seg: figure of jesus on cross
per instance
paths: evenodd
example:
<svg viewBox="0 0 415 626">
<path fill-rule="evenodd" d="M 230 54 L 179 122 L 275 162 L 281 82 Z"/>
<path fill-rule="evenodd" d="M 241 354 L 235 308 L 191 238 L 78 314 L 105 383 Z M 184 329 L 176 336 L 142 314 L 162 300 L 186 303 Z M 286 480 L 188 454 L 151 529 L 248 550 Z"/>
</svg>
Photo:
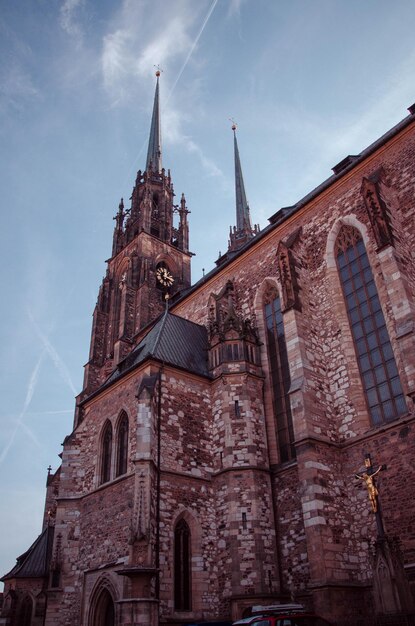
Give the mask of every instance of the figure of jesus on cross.
<svg viewBox="0 0 415 626">
<path fill-rule="evenodd" d="M 378 535 L 382 537 L 385 535 L 380 508 L 379 497 L 379 493 L 374 480 L 375 476 L 381 471 L 387 469 L 386 465 L 381 465 L 375 470 L 373 467 L 370 454 L 368 452 L 365 456 L 365 471 L 359 474 L 355 474 L 355 478 L 365 482 L 373 513 L 375 513 L 378 532 Z"/>
</svg>

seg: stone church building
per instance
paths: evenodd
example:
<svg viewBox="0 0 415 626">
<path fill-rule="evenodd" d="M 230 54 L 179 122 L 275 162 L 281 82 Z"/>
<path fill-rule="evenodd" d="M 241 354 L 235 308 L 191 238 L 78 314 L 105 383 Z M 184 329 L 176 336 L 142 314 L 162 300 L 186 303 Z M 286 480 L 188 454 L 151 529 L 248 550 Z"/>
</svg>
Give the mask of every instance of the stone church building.
<svg viewBox="0 0 415 626">
<path fill-rule="evenodd" d="M 328 619 L 355 624 L 376 613 L 402 613 L 412 611 L 409 588 L 415 581 L 415 300 L 414 220 L 415 208 L 415 104 L 402 121 L 358 155 L 348 156 L 333 168 L 332 176 L 294 205 L 277 211 L 262 230 L 251 223 L 234 127 L 236 224 L 230 231 L 228 250 L 198 283 L 191 285 L 188 212 L 184 194 L 176 206 L 171 173 L 162 166 L 158 76 L 145 170 L 138 172 L 128 209 L 121 200 L 116 217 L 111 256 L 98 295 L 82 392 L 77 397 L 73 431 L 65 438 L 60 469 L 48 475 L 43 532 L 3 578 L 5 589 L 0 623 L 9 626 L 141 626 L 176 625 L 236 619 L 247 614 L 253 605 L 283 602 L 294 598 Z"/>
</svg>

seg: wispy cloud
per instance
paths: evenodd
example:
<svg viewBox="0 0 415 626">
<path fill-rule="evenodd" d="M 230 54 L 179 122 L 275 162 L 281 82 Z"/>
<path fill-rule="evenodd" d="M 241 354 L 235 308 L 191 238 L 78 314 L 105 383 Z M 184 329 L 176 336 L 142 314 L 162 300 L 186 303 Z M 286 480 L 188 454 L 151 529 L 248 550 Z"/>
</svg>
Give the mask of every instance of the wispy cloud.
<svg viewBox="0 0 415 626">
<path fill-rule="evenodd" d="M 35 97 L 39 96 L 38 88 L 36 87 L 29 69 L 32 56 L 32 52 L 29 45 L 20 39 L 14 30 L 0 20 L 0 36 L 2 43 L 2 62 L 0 66 L 0 112 L 4 113 L 10 110 L 20 110 Z"/>
<path fill-rule="evenodd" d="M 317 184 L 331 175 L 331 168 L 349 154 L 357 154 L 393 125 L 405 116 L 406 112 L 401 103 L 411 104 L 414 100 L 415 52 L 399 66 L 394 68 L 394 73 L 384 77 L 374 96 L 346 112 L 343 108 L 341 115 L 333 113 L 330 117 L 314 112 L 310 113 L 304 109 L 300 110 L 284 105 L 278 108 L 278 114 L 267 105 L 260 114 L 269 120 L 268 127 L 271 134 L 280 139 L 282 135 L 292 143 L 298 144 L 302 151 L 302 165 L 300 175 L 296 174 L 296 189 L 305 194 Z M 300 196 L 290 197 L 289 202 L 300 200 Z M 319 158 L 314 158 L 317 153 Z"/>
<path fill-rule="evenodd" d="M 203 168 L 204 173 L 210 176 L 224 178 L 223 173 L 213 160 L 206 156 L 198 144 L 189 136 L 183 131 L 183 117 L 178 112 L 178 111 L 171 108 L 168 108 L 164 115 L 165 128 L 166 128 L 164 135 L 168 143 L 179 145 L 192 154 L 196 155 L 199 159 Z"/>
<path fill-rule="evenodd" d="M 228 13 L 228 17 L 232 17 L 236 15 L 238 15 L 239 16 L 242 4 L 246 2 L 246 0 L 229 0 Z"/>
<path fill-rule="evenodd" d="M 175 15 L 163 3 L 163 11 L 156 11 L 159 18 L 143 31 L 142 11 L 146 10 L 145 5 L 138 3 L 133 4 L 128 0 L 124 0 L 119 16 L 115 21 L 115 28 L 104 36 L 101 62 L 104 86 L 113 106 L 126 103 L 135 97 L 134 81 L 138 78 L 150 78 L 155 64 L 159 64 L 166 69 L 173 66 L 189 49 L 192 44 L 189 32 L 193 24 L 195 12 L 187 2 L 182 4 L 180 12 Z"/>
<path fill-rule="evenodd" d="M 65 0 L 61 7 L 60 11 L 59 22 L 62 29 L 69 35 L 74 38 L 78 40 L 82 40 L 82 30 L 79 23 L 76 18 L 77 11 L 83 4 L 83 0 Z"/>
<path fill-rule="evenodd" d="M 39 93 L 34 84 L 30 75 L 19 61 L 15 60 L 10 64 L 3 64 L 0 70 L 0 111 L 5 111 L 9 109 L 19 110 L 34 97 L 38 97 Z"/>
<path fill-rule="evenodd" d="M 164 69 L 163 86 L 166 85 L 167 96 L 163 103 L 163 138 L 170 144 L 179 145 L 199 158 L 204 171 L 208 176 L 223 177 L 222 173 L 214 161 L 205 155 L 200 146 L 187 134 L 183 131 L 183 119 L 190 113 L 180 114 L 171 103 L 172 96 L 182 76 L 194 53 L 219 0 L 210 0 L 207 10 L 203 15 L 196 11 L 194 2 L 186 0 L 174 6 L 174 12 L 162 3 L 163 11 L 156 11 L 158 18 L 147 31 L 142 32 L 140 12 L 146 9 L 142 3 L 134 4 L 129 0 L 124 0 L 116 28 L 105 36 L 103 41 L 102 64 L 103 82 L 113 107 L 125 105 L 129 98 L 135 97 L 134 80 L 139 77 L 141 85 L 148 80 L 148 94 L 152 94 L 149 79 L 156 63 Z M 145 140 L 128 173 L 128 179 L 138 160 L 145 150 L 147 140 Z M 172 68 L 181 60 L 181 64 L 169 88 L 169 68 L 172 76 Z M 193 34 L 199 21 L 199 25 L 194 36 Z"/>
</svg>

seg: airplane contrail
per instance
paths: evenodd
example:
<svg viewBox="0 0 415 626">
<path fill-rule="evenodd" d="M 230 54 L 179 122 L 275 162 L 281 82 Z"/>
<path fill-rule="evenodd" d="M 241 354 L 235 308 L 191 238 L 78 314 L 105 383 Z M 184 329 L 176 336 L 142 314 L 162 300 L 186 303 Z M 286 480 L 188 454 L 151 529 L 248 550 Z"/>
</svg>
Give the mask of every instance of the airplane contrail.
<svg viewBox="0 0 415 626">
<path fill-rule="evenodd" d="M 34 319 L 32 314 L 30 310 L 28 310 L 28 315 L 33 325 L 36 332 L 41 341 L 46 352 L 47 352 L 58 371 L 64 381 L 70 388 L 75 397 L 77 394 L 77 392 L 70 376 L 68 369 L 56 350 L 49 340 L 42 332 Z"/>
<path fill-rule="evenodd" d="M 6 445 L 0 453 L 0 464 L 3 462 L 14 442 L 17 433 L 19 429 L 23 424 L 23 417 L 24 417 L 32 399 L 37 383 L 41 364 L 45 355 L 45 348 L 41 353 L 31 373 L 26 391 L 23 407 L 16 421 L 16 425 Z M 39 443 L 34 434 L 26 425 L 25 430 L 36 443 Z"/>
<path fill-rule="evenodd" d="M 200 29 L 196 37 L 182 66 L 179 71 L 177 76 L 171 88 L 166 100 L 166 106 L 173 92 L 185 69 L 202 34 L 217 4 L 218 0 L 213 0 L 207 13 Z"/>
<path fill-rule="evenodd" d="M 183 63 L 169 92 L 165 104 L 167 105 L 169 100 L 181 77 L 189 61 L 200 38 L 215 8 L 217 4 L 218 0 L 213 0 L 210 6 L 201 26 L 197 35 L 192 44 L 184 62 Z M 147 145 L 147 139 L 143 143 L 141 148 L 134 160 L 125 179 L 125 185 L 127 182 L 127 177 L 129 178 L 131 173 L 133 170 L 135 165 L 143 153 Z"/>
</svg>

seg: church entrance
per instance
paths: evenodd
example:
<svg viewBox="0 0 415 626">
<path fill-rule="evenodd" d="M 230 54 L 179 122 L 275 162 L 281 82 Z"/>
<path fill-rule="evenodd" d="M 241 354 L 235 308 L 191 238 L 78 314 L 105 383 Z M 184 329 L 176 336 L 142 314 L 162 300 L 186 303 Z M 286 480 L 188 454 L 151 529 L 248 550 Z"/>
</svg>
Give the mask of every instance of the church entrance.
<svg viewBox="0 0 415 626">
<path fill-rule="evenodd" d="M 111 595 L 107 589 L 104 589 L 99 596 L 95 609 L 93 612 L 92 619 L 90 622 L 90 626 L 115 626 L 115 608 L 113 599 Z"/>
</svg>

